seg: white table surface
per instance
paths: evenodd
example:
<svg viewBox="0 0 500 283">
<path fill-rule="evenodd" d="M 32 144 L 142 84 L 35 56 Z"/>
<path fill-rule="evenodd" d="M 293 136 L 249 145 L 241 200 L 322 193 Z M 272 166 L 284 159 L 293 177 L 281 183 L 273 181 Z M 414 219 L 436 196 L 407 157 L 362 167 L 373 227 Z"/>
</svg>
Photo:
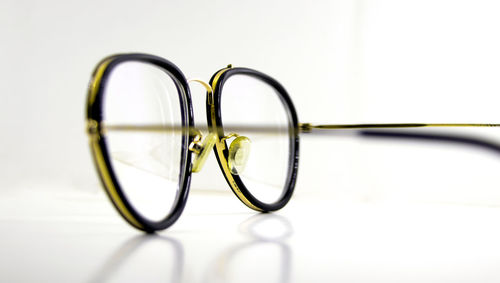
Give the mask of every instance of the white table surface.
<svg viewBox="0 0 500 283">
<path fill-rule="evenodd" d="M 257 214 L 247 209 L 230 193 L 193 192 L 185 212 L 177 223 L 169 229 L 154 235 L 146 235 L 131 228 L 118 216 L 102 192 L 67 192 L 27 189 L 1 197 L 0 282 L 431 282 L 498 282 L 500 278 L 500 227 L 500 207 L 382 201 L 363 202 L 349 201 L 338 201 L 328 196 L 295 197 L 285 209 L 273 214 Z"/>
</svg>

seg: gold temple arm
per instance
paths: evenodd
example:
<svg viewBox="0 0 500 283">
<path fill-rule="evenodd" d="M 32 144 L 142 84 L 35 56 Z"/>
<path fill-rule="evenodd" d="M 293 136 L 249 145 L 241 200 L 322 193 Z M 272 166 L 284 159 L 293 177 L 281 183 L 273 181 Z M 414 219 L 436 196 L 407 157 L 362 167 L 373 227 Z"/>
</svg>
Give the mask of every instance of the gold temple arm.
<svg viewBox="0 0 500 283">
<path fill-rule="evenodd" d="M 107 124 L 103 123 L 98 124 L 96 121 L 89 121 L 87 124 L 87 131 L 89 135 L 98 134 L 105 135 L 108 131 L 119 132 L 147 132 L 168 133 L 166 132 L 175 133 L 182 133 L 187 130 L 194 135 L 200 133 L 200 131 L 208 132 L 218 130 L 218 127 L 197 126 L 188 129 L 180 125 L 157 125 L 153 124 L 143 125 Z M 224 125 L 223 131 L 229 133 L 245 132 L 248 133 L 277 134 L 288 133 L 285 127 L 258 125 Z"/>
<path fill-rule="evenodd" d="M 308 123 L 299 123 L 298 127 L 299 133 L 305 133 L 320 132 L 328 130 L 364 129 L 394 129 L 417 128 L 424 128 L 452 127 L 456 128 L 465 127 L 500 127 L 500 124 L 487 123 L 393 123 L 371 124 L 325 124 L 315 125 Z M 181 133 L 187 129 L 181 125 L 135 125 L 113 124 L 98 123 L 92 120 L 87 122 L 87 131 L 90 135 L 99 133 L 104 134 L 109 131 L 155 132 L 177 132 Z M 263 133 L 278 133 L 284 129 L 276 126 L 256 125 L 225 125 L 222 129 L 226 132 L 240 132 Z M 220 130 L 216 127 L 198 126 L 188 130 L 192 133 L 199 133 L 199 131 L 209 131 Z"/>
<path fill-rule="evenodd" d="M 472 146 L 489 150 L 500 153 L 500 144 L 496 141 L 477 136 L 461 135 L 454 133 L 438 132 L 412 131 L 408 129 L 425 128 L 438 128 L 485 127 L 500 127 L 500 124 L 466 123 L 409 123 L 369 124 L 343 124 L 313 125 L 306 123 L 300 125 L 300 131 L 304 133 L 323 133 L 327 134 L 337 132 L 332 130 L 352 130 L 357 136 L 371 138 L 397 139 L 400 140 L 416 140 L 432 142 L 442 142 Z"/>
<path fill-rule="evenodd" d="M 308 133 L 327 130 L 364 129 L 392 129 L 415 128 L 425 128 L 452 127 L 456 128 L 463 127 L 500 127 L 500 124 L 487 123 L 407 123 L 357 124 L 325 124 L 315 125 L 308 123 L 299 123 L 298 128 L 299 132 L 304 133 Z M 181 133 L 187 129 L 181 125 L 131 125 L 98 123 L 95 121 L 88 121 L 87 126 L 87 132 L 92 135 L 97 133 L 104 134 L 108 131 L 122 131 L 145 132 L 177 132 Z M 264 133 L 278 133 L 284 129 L 276 126 L 256 125 L 224 125 L 223 130 L 227 132 L 241 132 Z M 208 131 L 219 130 L 217 127 L 198 126 L 190 129 L 190 132 Z"/>
<path fill-rule="evenodd" d="M 465 123 L 398 123 L 376 124 L 335 124 L 313 125 L 309 123 L 302 123 L 298 125 L 301 131 L 301 132 L 308 133 L 312 132 L 314 129 L 323 130 L 355 129 L 386 129 L 409 128 L 436 127 L 500 127 L 500 124 L 494 124 L 472 123 L 471 124 Z"/>
<path fill-rule="evenodd" d="M 500 154 L 500 144 L 495 141 L 473 136 L 466 136 L 447 133 L 438 133 L 434 132 L 428 133 L 418 131 L 408 132 L 408 129 L 415 128 L 448 128 L 452 127 L 456 128 L 465 127 L 500 127 L 500 124 L 472 123 L 397 123 L 375 124 L 335 124 L 313 125 L 309 123 L 299 123 L 297 133 L 314 134 L 325 134 L 338 132 L 330 130 L 352 130 L 348 134 L 354 134 L 361 137 L 380 138 L 386 138 L 404 140 L 415 140 L 444 142 L 474 146 L 493 150 Z M 126 125 L 98 123 L 92 120 L 87 123 L 87 131 L 90 136 L 105 135 L 108 131 L 127 132 L 156 132 L 161 133 L 170 132 L 185 133 L 188 129 L 190 135 L 194 137 L 199 136 L 201 139 L 201 131 L 211 132 L 222 130 L 229 135 L 220 138 L 223 140 L 242 132 L 249 133 L 272 134 L 279 135 L 288 133 L 285 129 L 276 126 L 256 125 L 226 125 L 221 129 L 214 127 L 208 127 L 204 126 L 187 129 L 180 125 Z M 403 131 L 398 131 L 398 129 L 406 129 Z"/>
</svg>

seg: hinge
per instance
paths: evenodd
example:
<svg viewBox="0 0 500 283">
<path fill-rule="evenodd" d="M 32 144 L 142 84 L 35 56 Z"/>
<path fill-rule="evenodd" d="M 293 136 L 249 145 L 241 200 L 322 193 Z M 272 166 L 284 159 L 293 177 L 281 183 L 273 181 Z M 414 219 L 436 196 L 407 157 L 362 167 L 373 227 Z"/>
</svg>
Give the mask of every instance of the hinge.
<svg viewBox="0 0 500 283">
<path fill-rule="evenodd" d="M 100 135 L 100 126 L 98 122 L 94 120 L 89 120 L 88 119 L 86 128 L 88 136 L 96 136 Z"/>
<path fill-rule="evenodd" d="M 313 128 L 311 124 L 309 123 L 300 123 L 298 124 L 299 130 L 299 132 L 304 133 L 309 133 L 311 132 Z"/>
</svg>

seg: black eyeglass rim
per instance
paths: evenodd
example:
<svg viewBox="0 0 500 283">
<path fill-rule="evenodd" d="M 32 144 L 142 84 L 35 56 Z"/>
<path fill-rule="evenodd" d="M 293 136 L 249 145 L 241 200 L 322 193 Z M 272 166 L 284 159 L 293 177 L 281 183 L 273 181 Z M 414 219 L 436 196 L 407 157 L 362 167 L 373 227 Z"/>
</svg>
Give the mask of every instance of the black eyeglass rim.
<svg viewBox="0 0 500 283">
<path fill-rule="evenodd" d="M 297 113 L 290 97 L 284 87 L 278 81 L 266 74 L 249 68 L 235 67 L 237 68 L 221 69 L 212 76 L 209 83 L 213 86 L 213 99 L 216 128 L 220 137 L 224 135 L 221 113 L 221 96 L 224 83 L 231 77 L 235 75 L 248 75 L 261 80 L 267 83 L 275 89 L 287 112 L 291 126 L 290 129 L 291 147 L 290 152 L 291 156 L 286 180 L 284 189 L 280 197 L 274 203 L 266 203 L 259 200 L 248 190 L 239 176 L 230 173 L 238 188 L 245 198 L 260 211 L 265 212 L 275 211 L 284 207 L 292 197 L 296 182 L 298 170 L 299 156 L 299 130 Z M 247 205 L 243 199 L 236 193 L 223 168 L 222 162 L 215 146 L 214 151 L 220 168 L 228 184 L 236 195 L 244 204 L 253 209 L 256 208 Z M 209 128 L 213 127 L 212 118 L 212 109 L 209 95 L 207 95 L 207 101 L 206 105 L 207 109 L 207 121 Z M 229 153 L 227 143 L 222 151 L 226 161 L 228 159 Z M 215 87 L 213 84 L 216 77 L 221 71 L 224 71 L 217 80 Z"/>
<path fill-rule="evenodd" d="M 124 193 L 114 172 L 106 144 L 106 137 L 102 134 L 99 138 L 98 144 L 109 175 L 119 197 L 128 211 L 142 227 L 139 227 L 130 221 L 123 213 L 113 199 L 100 171 L 98 168 L 98 174 L 108 196 L 117 210 L 129 224 L 139 229 L 149 233 L 159 230 L 165 229 L 174 224 L 183 212 L 189 193 L 191 174 L 191 165 L 192 153 L 188 148 L 190 140 L 189 136 L 183 135 L 182 144 L 182 156 L 179 189 L 173 205 L 168 215 L 163 219 L 159 221 L 152 221 L 142 216 L 132 205 Z M 100 124 L 103 119 L 103 96 L 107 80 L 113 69 L 121 63 L 134 61 L 137 62 L 149 63 L 165 71 L 173 78 L 177 88 L 182 88 L 182 91 L 178 91 L 183 126 L 190 128 L 194 127 L 194 121 L 191 96 L 187 80 L 179 68 L 169 61 L 163 58 L 153 55 L 137 53 L 130 54 L 121 54 L 108 57 L 102 61 L 110 60 L 103 73 L 100 84 L 97 90 L 94 102 L 87 105 L 87 119 L 92 119 Z M 94 162 L 97 163 L 95 154 L 93 153 Z"/>
</svg>

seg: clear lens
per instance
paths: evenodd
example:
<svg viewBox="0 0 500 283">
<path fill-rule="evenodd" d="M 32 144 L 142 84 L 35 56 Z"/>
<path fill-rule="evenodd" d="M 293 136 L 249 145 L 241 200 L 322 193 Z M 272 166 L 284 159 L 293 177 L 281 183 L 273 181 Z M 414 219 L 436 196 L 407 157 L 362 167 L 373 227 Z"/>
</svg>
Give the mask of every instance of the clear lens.
<svg viewBox="0 0 500 283">
<path fill-rule="evenodd" d="M 234 134 L 248 138 L 250 143 L 240 138 L 231 138 L 226 141 L 230 149 L 230 159 L 234 156 L 234 160 L 228 160 L 231 167 L 231 161 L 237 165 L 230 169 L 237 171 L 238 175 L 250 193 L 260 201 L 269 204 L 278 201 L 286 188 L 286 184 L 291 156 L 290 152 L 291 146 L 290 130 L 291 125 L 289 115 L 275 88 L 269 84 L 257 78 L 247 75 L 233 75 L 225 81 L 221 95 L 221 118 L 226 136 L 232 133 L 225 129 L 236 128 Z M 254 129 L 245 131 L 246 127 Z M 260 126 L 262 131 L 256 131 Z M 238 127 L 242 129 L 237 131 Z"/>
<path fill-rule="evenodd" d="M 181 165 L 183 154 L 183 136 L 181 131 L 160 131 L 156 132 L 131 130 L 118 130 L 106 129 L 107 150 L 112 163 L 112 169 L 125 196 L 138 213 L 150 221 L 159 221 L 164 219 L 169 213 L 177 197 L 182 170 Z M 179 92 L 172 78 L 163 70 L 153 65 L 139 62 L 124 62 L 114 68 L 106 83 L 103 107 L 103 121 L 105 126 L 160 126 L 165 128 L 182 125 L 182 116 Z"/>
</svg>

